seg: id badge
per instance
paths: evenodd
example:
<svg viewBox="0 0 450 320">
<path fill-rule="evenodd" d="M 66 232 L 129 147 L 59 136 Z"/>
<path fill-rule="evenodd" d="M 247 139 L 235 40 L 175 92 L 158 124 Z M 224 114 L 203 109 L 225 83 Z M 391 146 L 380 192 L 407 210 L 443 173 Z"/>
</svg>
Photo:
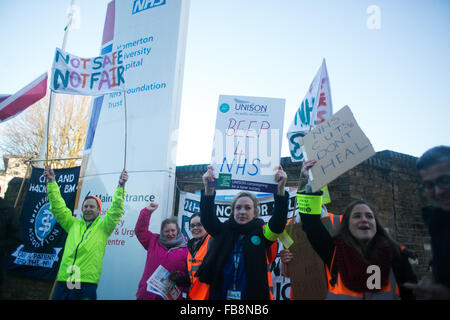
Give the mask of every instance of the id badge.
<svg viewBox="0 0 450 320">
<path fill-rule="evenodd" d="M 241 300 L 241 293 L 240 291 L 232 290 L 228 290 L 227 293 L 227 300 Z"/>
</svg>

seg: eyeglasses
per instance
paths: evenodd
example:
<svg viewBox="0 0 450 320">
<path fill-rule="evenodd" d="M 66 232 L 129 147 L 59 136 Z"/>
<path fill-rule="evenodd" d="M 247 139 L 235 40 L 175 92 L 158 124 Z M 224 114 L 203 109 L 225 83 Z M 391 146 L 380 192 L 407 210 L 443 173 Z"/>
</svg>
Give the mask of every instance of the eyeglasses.
<svg viewBox="0 0 450 320">
<path fill-rule="evenodd" d="M 448 175 L 443 175 L 438 178 L 434 181 L 426 181 L 421 184 L 420 187 L 421 190 L 426 193 L 430 193 L 434 192 L 435 186 L 437 186 L 441 189 L 450 189 L 450 176 Z"/>
<path fill-rule="evenodd" d="M 201 226 L 202 228 L 202 224 L 200 223 L 196 223 L 198 224 L 190 224 L 190 229 L 192 229 L 196 227 L 200 228 Z"/>
</svg>

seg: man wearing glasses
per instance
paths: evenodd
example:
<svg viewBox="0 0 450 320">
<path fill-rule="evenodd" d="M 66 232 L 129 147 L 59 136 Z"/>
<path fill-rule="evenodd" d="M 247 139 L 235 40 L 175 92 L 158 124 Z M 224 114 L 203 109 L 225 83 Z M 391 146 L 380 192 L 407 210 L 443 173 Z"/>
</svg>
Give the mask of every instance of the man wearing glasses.
<svg viewBox="0 0 450 320">
<path fill-rule="evenodd" d="M 428 228 L 431 237 L 432 255 L 432 267 L 433 279 L 426 277 L 420 281 L 418 285 L 408 284 L 407 286 L 415 291 L 418 296 L 427 299 L 450 299 L 450 146 L 437 146 L 425 152 L 417 161 L 417 168 L 422 179 L 422 183 L 420 187 L 422 194 L 429 199 L 434 201 L 435 206 L 427 206 L 422 209 L 422 213 L 424 221 Z"/>
</svg>

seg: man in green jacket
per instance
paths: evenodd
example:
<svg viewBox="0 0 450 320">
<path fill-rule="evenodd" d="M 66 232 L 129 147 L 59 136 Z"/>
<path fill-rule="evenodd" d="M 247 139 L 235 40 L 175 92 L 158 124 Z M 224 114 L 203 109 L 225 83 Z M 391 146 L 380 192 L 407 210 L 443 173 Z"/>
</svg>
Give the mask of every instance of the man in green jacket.
<svg viewBox="0 0 450 320">
<path fill-rule="evenodd" d="M 100 218 L 101 202 L 97 197 L 88 195 L 84 200 L 81 207 L 83 219 L 76 219 L 67 207 L 60 193 L 59 187 L 56 182 L 54 171 L 47 165 L 44 169 L 44 174 L 47 179 L 47 192 L 50 205 L 50 210 L 67 234 L 64 251 L 57 278 L 57 283 L 54 291 L 53 300 L 97 300 L 96 292 L 101 273 L 103 259 L 108 238 L 112 233 L 122 216 L 125 191 L 124 187 L 129 175 L 124 169 L 121 174 L 118 186 L 115 191 L 111 205 L 103 219 Z"/>
</svg>

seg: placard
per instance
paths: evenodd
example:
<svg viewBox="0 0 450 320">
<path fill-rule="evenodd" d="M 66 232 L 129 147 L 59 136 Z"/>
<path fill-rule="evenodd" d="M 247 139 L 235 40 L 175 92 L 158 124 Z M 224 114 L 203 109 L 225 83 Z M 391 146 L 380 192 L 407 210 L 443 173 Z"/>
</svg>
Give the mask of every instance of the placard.
<svg viewBox="0 0 450 320">
<path fill-rule="evenodd" d="M 214 167 L 215 181 L 212 185 L 215 187 L 275 193 L 277 189 L 277 185 L 274 180 L 274 168 L 279 165 L 282 139 L 285 103 L 284 99 L 254 97 L 220 95 L 216 121 L 216 127 L 211 165 Z"/>
<path fill-rule="evenodd" d="M 351 169 L 375 154 L 375 152 L 369 140 L 358 125 L 349 107 L 345 106 L 329 119 L 321 124 L 304 137 L 302 146 L 306 157 L 305 161 L 314 159 L 318 162 L 311 169 L 310 184 L 314 193 L 347 171 Z"/>
<path fill-rule="evenodd" d="M 117 91 L 123 91 L 125 87 L 125 82 L 124 75 L 125 71 L 123 50 L 119 50 L 95 57 L 91 58 L 82 58 L 66 52 L 58 48 L 56 48 L 52 69 L 51 82 L 51 90 L 60 93 L 86 95 L 98 96 Z"/>
</svg>

